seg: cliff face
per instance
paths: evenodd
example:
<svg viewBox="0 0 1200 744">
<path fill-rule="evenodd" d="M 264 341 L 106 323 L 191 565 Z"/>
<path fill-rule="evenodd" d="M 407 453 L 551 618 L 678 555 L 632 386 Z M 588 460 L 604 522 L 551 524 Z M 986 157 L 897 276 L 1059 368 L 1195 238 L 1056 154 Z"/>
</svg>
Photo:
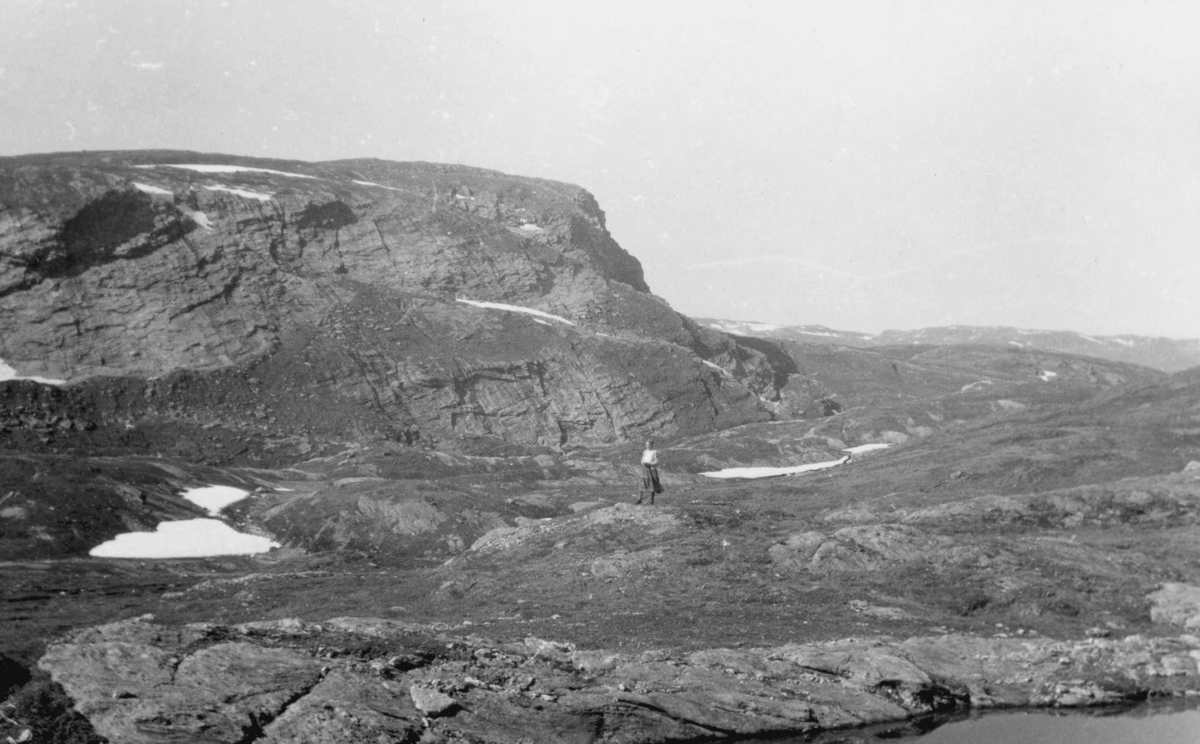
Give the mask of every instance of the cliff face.
<svg viewBox="0 0 1200 744">
<path fill-rule="evenodd" d="M 99 377 L 145 380 L 140 414 L 170 415 L 184 408 L 196 424 L 231 422 L 250 405 L 265 421 L 298 429 L 354 430 L 360 436 L 411 423 L 452 439 L 485 435 L 523 444 L 599 444 L 650 435 L 688 433 L 765 418 L 781 382 L 765 356 L 682 317 L 648 290 L 639 263 L 612 239 L 593 195 L 575 186 L 470 168 L 367 160 L 308 164 L 176 152 L 124 152 L 0 158 L 0 359 L 19 374 L 93 385 Z M 465 303 L 460 300 L 540 311 L 543 315 Z"/>
</svg>

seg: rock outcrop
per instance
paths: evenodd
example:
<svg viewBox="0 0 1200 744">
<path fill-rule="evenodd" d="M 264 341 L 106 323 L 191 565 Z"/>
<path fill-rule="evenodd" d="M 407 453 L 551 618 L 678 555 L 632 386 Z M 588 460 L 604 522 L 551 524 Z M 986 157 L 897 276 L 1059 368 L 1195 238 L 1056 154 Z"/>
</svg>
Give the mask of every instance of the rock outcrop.
<svg viewBox="0 0 1200 744">
<path fill-rule="evenodd" d="M 748 649 L 717 648 L 694 652 L 650 651 L 634 654 L 589 650 L 534 637 L 503 644 L 476 636 L 458 637 L 427 627 L 385 620 L 341 618 L 317 624 L 288 619 L 235 626 L 198 625 L 170 628 L 142 618 L 84 630 L 50 646 L 38 665 L 65 689 L 98 732 L 113 741 L 140 743 L 182 741 L 287 743 L 390 740 L 466 741 L 664 742 L 740 736 L 798 734 L 899 721 L 917 714 L 1018 706 L 1090 706 L 1138 698 L 1148 693 L 1200 690 L 1196 664 L 1200 643 L 1195 638 L 1064 641 L 951 635 L 892 642 L 854 640 Z"/>
<path fill-rule="evenodd" d="M 0 359 L 22 376 L 81 382 L 101 377 L 146 380 L 139 415 L 171 415 L 172 404 L 212 424 L 233 406 L 252 410 L 277 429 L 322 428 L 360 438 L 413 422 L 449 443 L 485 435 L 530 446 L 601 444 L 659 434 L 687 433 L 767 418 L 780 378 L 764 355 L 684 318 L 648 291 L 639 263 L 612 240 L 595 199 L 581 187 L 464 167 L 370 161 L 302 163 L 173 152 L 129 152 L 0 158 Z M 304 402 L 323 399 L 320 415 L 305 417 Z"/>
</svg>

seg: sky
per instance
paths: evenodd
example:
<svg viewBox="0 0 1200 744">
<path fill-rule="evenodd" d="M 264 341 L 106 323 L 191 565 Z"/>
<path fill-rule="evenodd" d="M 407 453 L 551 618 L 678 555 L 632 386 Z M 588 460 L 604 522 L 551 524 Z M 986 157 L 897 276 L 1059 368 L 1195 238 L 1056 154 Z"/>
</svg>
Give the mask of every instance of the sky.
<svg viewBox="0 0 1200 744">
<path fill-rule="evenodd" d="M 642 262 L 651 290 L 688 315 L 870 332 L 944 325 L 1002 325 L 1089 333 L 1200 336 L 1200 4 L 1146 1 L 735 3 L 509 0 L 415 3 L 386 0 L 0 0 L 0 155 L 78 150 L 168 148 L 311 160 L 363 157 L 465 164 L 580 184 L 597 196 L 616 240 Z"/>
</svg>

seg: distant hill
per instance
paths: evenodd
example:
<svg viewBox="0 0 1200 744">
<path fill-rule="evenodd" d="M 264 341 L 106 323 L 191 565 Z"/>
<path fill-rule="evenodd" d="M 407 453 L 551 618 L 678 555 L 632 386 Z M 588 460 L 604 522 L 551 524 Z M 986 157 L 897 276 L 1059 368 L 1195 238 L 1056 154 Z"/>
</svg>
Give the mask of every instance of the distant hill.
<svg viewBox="0 0 1200 744">
<path fill-rule="evenodd" d="M 1132 335 L 1095 336 L 1069 331 L 1052 331 L 1005 327 L 951 326 L 909 330 L 887 330 L 877 335 L 835 330 L 818 325 L 785 326 L 754 322 L 703 318 L 696 318 L 702 325 L 731 334 L 780 340 L 862 347 L 890 346 L 914 344 L 940 346 L 962 344 L 1006 346 L 1087 356 L 1114 361 L 1136 364 L 1168 372 L 1174 372 L 1200 366 L 1200 339 L 1178 339 Z"/>
</svg>

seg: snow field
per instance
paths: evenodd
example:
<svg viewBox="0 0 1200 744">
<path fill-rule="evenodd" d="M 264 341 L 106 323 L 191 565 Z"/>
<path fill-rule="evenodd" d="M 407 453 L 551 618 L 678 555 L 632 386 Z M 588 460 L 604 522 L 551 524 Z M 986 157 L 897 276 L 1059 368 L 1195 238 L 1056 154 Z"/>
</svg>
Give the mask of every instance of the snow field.
<svg viewBox="0 0 1200 744">
<path fill-rule="evenodd" d="M 401 189 L 372 182 L 352 179 L 353 183 L 364 186 L 368 186 L 380 188 L 397 191 L 405 191 Z"/>
<path fill-rule="evenodd" d="M 154 532 L 134 532 L 119 534 L 114 538 L 93 548 L 88 554 L 96 557 L 158 559 L 206 557 L 229 555 L 248 555 L 266 552 L 280 544 L 267 538 L 238 532 L 218 519 L 198 519 L 167 521 L 159 524 Z M 182 495 L 185 499 L 206 509 L 215 516 L 225 507 L 249 496 L 249 492 L 243 489 L 227 486 L 207 486 L 185 490 Z"/>
<path fill-rule="evenodd" d="M 202 173 L 238 173 L 245 172 L 264 173 L 297 178 L 314 179 L 314 176 L 268 169 L 244 166 L 213 164 L 154 164 L 152 165 L 140 165 L 135 167 L 146 169 L 162 167 L 166 167 L 191 170 Z"/>
<path fill-rule="evenodd" d="M 853 454 L 857 454 L 889 448 L 892 445 L 889 443 L 869 443 L 848 448 L 841 450 L 841 451 Z"/>
<path fill-rule="evenodd" d="M 210 191 L 218 191 L 230 193 L 240 197 L 254 199 L 265 202 L 271 200 L 272 196 L 268 194 L 219 185 L 215 186 L 206 186 L 202 187 Z"/>
<path fill-rule="evenodd" d="M 158 559 L 207 557 L 227 555 L 247 555 L 263 553 L 274 547 L 280 547 L 278 543 L 263 537 L 238 532 L 220 520 L 212 519 L 193 519 L 160 523 L 154 532 L 135 532 L 121 534 L 89 551 L 89 555 L 96 557 Z"/>
<path fill-rule="evenodd" d="M 182 494 L 185 499 L 206 509 L 215 517 L 224 507 L 248 497 L 250 492 L 242 489 L 228 486 L 208 486 L 189 489 Z"/>
<path fill-rule="evenodd" d="M 25 376 L 19 375 L 15 369 L 0 359 L 0 382 L 11 380 L 29 380 L 50 385 L 63 385 L 67 381 L 59 379 L 51 379 L 38 376 Z"/>
<path fill-rule="evenodd" d="M 490 309 L 495 309 L 532 315 L 564 323 L 576 327 L 576 323 L 556 315 L 550 314 L 543 311 L 500 303 L 468 300 L 459 298 L 457 302 L 481 308 Z"/>
<path fill-rule="evenodd" d="M 138 190 L 151 195 L 165 196 L 174 198 L 173 192 L 169 190 L 154 186 L 137 182 L 133 182 L 132 185 Z"/>
<path fill-rule="evenodd" d="M 719 471 L 703 472 L 699 474 L 710 478 L 727 479 L 735 478 L 752 479 L 781 476 L 827 469 L 841 465 L 849 461 L 850 455 L 838 460 L 787 467 L 749 467 L 724 469 Z"/>
</svg>

